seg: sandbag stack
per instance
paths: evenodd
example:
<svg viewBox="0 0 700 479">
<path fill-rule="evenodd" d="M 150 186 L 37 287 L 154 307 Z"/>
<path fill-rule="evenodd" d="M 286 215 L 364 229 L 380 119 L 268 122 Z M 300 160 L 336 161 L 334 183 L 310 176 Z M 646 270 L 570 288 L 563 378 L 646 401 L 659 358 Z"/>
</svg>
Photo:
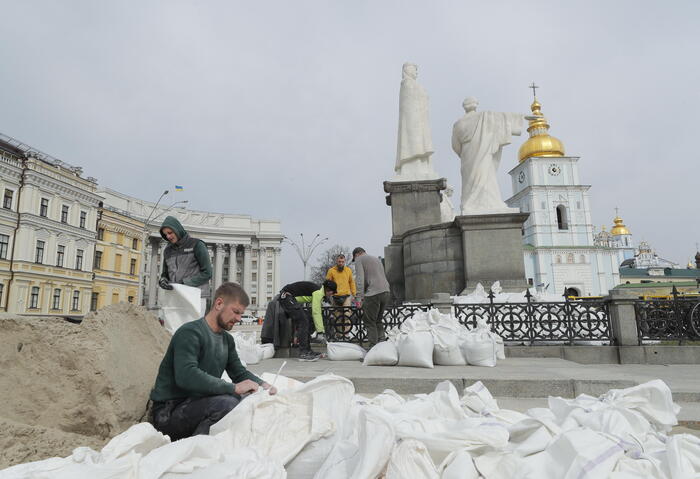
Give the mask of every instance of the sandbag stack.
<svg viewBox="0 0 700 479">
<path fill-rule="evenodd" d="M 453 315 L 440 313 L 436 308 L 429 311 L 419 311 L 403 322 L 399 328 L 388 332 L 389 339 L 374 346 L 366 355 L 363 364 L 367 366 L 386 366 L 393 365 L 432 368 L 436 365 L 468 365 L 494 367 L 498 359 L 505 359 L 503 341 L 499 336 L 491 331 L 486 321 L 480 318 L 475 329 L 469 330 L 457 321 Z"/>
<path fill-rule="evenodd" d="M 280 391 L 275 397 L 262 390 L 250 396 L 214 426 L 209 436 L 196 436 L 172 443 L 146 423 L 138 424 L 113 439 L 99 452 L 85 447 L 76 449 L 71 456 L 23 464 L 0 471 L 0 479 L 35 477 L 69 477 L 73 479 L 130 477 L 142 479 L 174 479 L 179 477 L 261 479 L 345 479 L 349 478 L 474 479 L 648 478 L 655 479 L 686 479 L 700 475 L 700 438 L 687 434 L 668 435 L 679 411 L 666 384 L 660 379 L 626 389 L 613 390 L 597 398 L 583 394 L 575 399 L 549 398 L 548 408 L 533 408 L 524 413 L 500 408 L 488 390 L 480 381 L 466 388 L 461 398 L 453 383 L 445 380 L 433 392 L 406 399 L 389 389 L 371 399 L 356 394 L 351 381 L 328 373 L 303 384 L 283 377 L 276 378 Z"/>
</svg>

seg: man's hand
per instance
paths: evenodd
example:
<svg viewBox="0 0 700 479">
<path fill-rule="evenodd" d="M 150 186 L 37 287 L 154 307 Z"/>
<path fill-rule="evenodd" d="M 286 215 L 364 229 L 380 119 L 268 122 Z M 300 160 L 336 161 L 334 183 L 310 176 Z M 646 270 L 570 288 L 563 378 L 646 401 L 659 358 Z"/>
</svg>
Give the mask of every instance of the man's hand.
<svg viewBox="0 0 700 479">
<path fill-rule="evenodd" d="M 267 391 L 270 395 L 274 395 L 277 393 L 277 389 L 273 386 L 266 382 L 261 383 L 261 387 Z"/>
<path fill-rule="evenodd" d="M 240 396 L 251 393 L 256 392 L 259 388 L 259 384 L 249 379 L 245 380 L 240 382 L 235 385 L 234 392 Z"/>
<path fill-rule="evenodd" d="M 161 288 L 167 290 L 172 290 L 173 288 L 168 279 L 164 277 L 161 277 L 158 283 Z"/>
</svg>

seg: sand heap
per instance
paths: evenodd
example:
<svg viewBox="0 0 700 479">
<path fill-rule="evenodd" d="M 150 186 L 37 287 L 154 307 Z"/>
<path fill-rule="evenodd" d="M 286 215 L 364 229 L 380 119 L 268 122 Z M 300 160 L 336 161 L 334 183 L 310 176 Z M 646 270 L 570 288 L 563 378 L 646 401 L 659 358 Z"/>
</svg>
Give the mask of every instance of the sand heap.
<svg viewBox="0 0 700 479">
<path fill-rule="evenodd" d="M 57 456 L 68 456 L 74 447 L 83 446 L 99 448 L 110 438 L 140 421 L 146 409 L 149 393 L 170 337 L 154 316 L 143 308 L 122 303 L 88 315 L 81 324 L 73 324 L 58 318 L 0 318 L 0 431 L 0 469 L 13 464 Z"/>
</svg>

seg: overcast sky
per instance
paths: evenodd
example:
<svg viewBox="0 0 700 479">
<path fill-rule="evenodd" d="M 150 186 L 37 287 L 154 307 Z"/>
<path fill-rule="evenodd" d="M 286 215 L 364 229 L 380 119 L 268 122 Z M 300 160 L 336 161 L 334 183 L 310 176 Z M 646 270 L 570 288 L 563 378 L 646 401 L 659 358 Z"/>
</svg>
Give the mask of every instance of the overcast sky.
<svg viewBox="0 0 700 479">
<path fill-rule="evenodd" d="M 450 148 L 451 126 L 463 113 L 461 102 L 467 95 L 479 98 L 481 110 L 528 112 L 533 93 L 526 87 L 534 80 L 552 134 L 563 142 L 569 155 L 580 156 L 580 176 L 590 189 L 593 222 L 610 227 L 616 206 L 637 241 L 648 240 L 661 256 L 684 265 L 694 253 L 700 233 L 697 211 L 699 172 L 697 113 L 700 109 L 700 1 L 550 1 L 264 1 L 3 1 L 0 76 L 0 131 L 76 166 L 103 185 L 151 201 L 176 184 L 186 187 L 175 199 L 188 199 L 190 208 L 281 220 L 284 234 L 329 236 L 328 244 L 361 245 L 371 254 L 382 255 L 391 234 L 389 210 L 381 184 L 394 173 L 401 65 L 408 60 L 419 65 L 419 81 L 429 93 L 435 169 L 460 193 L 459 159 Z M 517 162 L 517 151 L 526 134 L 504 150 L 500 173 L 503 197 L 511 195 L 507 173 Z M 283 255 L 283 282 L 301 279 L 301 262 L 287 246 Z"/>
</svg>

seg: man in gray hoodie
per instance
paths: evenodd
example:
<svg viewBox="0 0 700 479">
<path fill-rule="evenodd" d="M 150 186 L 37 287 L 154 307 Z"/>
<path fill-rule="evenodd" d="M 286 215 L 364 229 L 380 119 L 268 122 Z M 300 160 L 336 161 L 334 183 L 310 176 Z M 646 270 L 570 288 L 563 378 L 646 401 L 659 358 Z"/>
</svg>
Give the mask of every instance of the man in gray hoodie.
<svg viewBox="0 0 700 479">
<path fill-rule="evenodd" d="M 172 289 L 171 282 L 200 288 L 202 300 L 210 299 L 210 287 L 209 282 L 212 276 L 212 267 L 208 251 L 204 242 L 189 235 L 179 221 L 174 216 L 167 216 L 160 227 L 160 235 L 169 243 L 163 254 L 163 267 L 159 285 L 162 289 Z"/>
<path fill-rule="evenodd" d="M 352 253 L 354 262 L 356 266 L 356 281 L 357 291 L 356 300 L 363 308 L 363 323 L 367 332 L 367 340 L 371 349 L 377 342 L 386 340 L 386 336 L 382 322 L 382 315 L 384 310 L 389 305 L 390 297 L 390 287 L 385 275 L 384 268 L 380 260 L 376 257 L 368 255 L 362 247 L 356 247 Z"/>
</svg>

